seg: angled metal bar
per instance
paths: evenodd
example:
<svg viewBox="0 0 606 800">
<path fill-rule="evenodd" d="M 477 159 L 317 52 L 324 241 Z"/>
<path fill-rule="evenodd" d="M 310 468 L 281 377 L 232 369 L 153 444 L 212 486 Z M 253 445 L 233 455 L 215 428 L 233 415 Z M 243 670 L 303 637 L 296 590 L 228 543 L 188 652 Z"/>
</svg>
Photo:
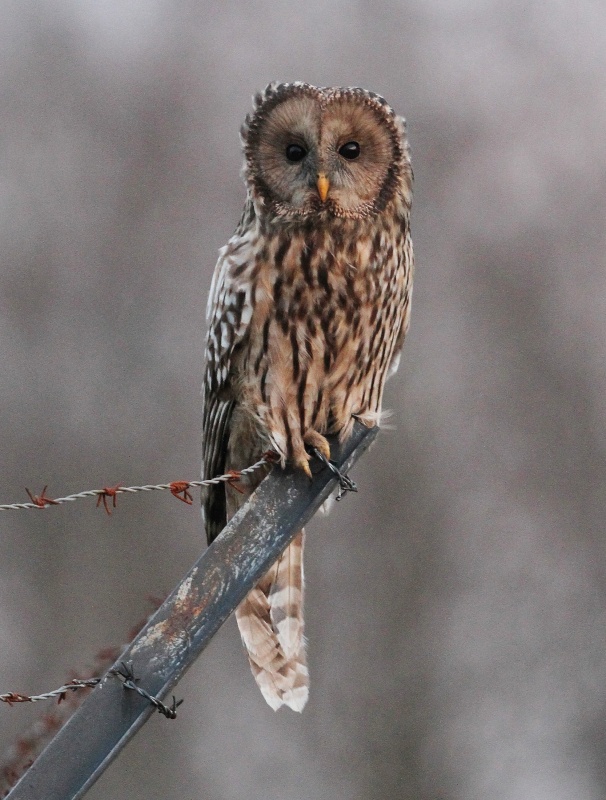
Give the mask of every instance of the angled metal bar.
<svg viewBox="0 0 606 800">
<path fill-rule="evenodd" d="M 158 698 L 166 696 L 251 588 L 267 570 L 302 526 L 306 524 L 336 486 L 336 477 L 330 469 L 317 465 L 312 482 L 300 471 L 274 469 L 187 574 L 121 656 L 114 668 L 125 662 L 131 664 L 139 686 Z M 7 800 L 76 800 L 84 795 L 132 737 L 155 711 L 149 702 L 134 692 L 124 689 L 119 679 L 107 675 L 58 733 L 7 796 Z M 334 461 L 342 472 L 348 471 L 376 437 L 377 429 L 369 430 L 357 422 L 350 439 L 341 445 L 333 438 L 331 445 Z"/>
</svg>

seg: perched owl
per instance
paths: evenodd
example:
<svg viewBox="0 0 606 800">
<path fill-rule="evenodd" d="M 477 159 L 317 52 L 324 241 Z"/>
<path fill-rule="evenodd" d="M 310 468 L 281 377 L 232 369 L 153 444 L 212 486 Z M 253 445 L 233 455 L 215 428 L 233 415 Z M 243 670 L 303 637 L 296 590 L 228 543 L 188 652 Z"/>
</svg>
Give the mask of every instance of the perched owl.
<svg viewBox="0 0 606 800">
<path fill-rule="evenodd" d="M 338 433 L 343 440 L 349 436 L 355 419 L 371 427 L 379 423 L 385 380 L 396 369 L 409 321 L 413 273 L 413 252 L 409 225 L 413 178 L 404 122 L 379 95 L 357 88 L 319 88 L 303 83 L 271 84 L 254 99 L 254 110 L 242 125 L 247 199 L 237 231 L 220 252 L 211 287 L 207 313 L 209 327 L 204 392 L 203 443 L 203 478 L 250 466 L 267 450 L 274 450 L 282 459 L 309 473 L 310 447 L 330 456 L 326 433 Z M 299 532 L 282 556 L 236 610 L 237 621 L 254 676 L 267 702 L 274 710 L 284 705 L 301 712 L 309 694 L 303 626 L 303 531 Z M 237 487 L 223 484 L 206 490 L 203 500 L 207 536 L 210 543 L 263 477 L 258 475 Z"/>
</svg>

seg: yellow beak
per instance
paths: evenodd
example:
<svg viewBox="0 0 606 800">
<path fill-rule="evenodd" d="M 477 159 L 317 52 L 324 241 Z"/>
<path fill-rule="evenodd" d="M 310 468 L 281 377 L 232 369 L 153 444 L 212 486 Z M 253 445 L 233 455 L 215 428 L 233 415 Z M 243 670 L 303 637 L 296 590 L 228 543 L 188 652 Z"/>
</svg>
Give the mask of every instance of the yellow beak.
<svg viewBox="0 0 606 800">
<path fill-rule="evenodd" d="M 329 191 L 330 186 L 329 181 L 325 174 L 326 173 L 319 173 L 317 179 L 316 185 L 320 198 L 323 203 L 325 202 Z"/>
</svg>

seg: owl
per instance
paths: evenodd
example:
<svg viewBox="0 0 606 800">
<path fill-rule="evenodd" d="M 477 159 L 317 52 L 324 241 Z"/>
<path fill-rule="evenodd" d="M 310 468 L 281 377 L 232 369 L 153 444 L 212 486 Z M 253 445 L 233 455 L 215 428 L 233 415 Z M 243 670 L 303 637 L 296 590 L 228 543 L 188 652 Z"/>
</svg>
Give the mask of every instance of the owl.
<svg viewBox="0 0 606 800">
<path fill-rule="evenodd" d="M 370 427 L 379 424 L 385 379 L 397 369 L 400 351 L 409 323 L 414 258 L 409 227 L 413 177 L 404 122 L 379 95 L 357 88 L 321 88 L 299 82 L 272 84 L 254 98 L 254 108 L 241 129 L 247 197 L 241 220 L 228 244 L 221 249 L 211 285 L 207 311 L 208 330 L 203 415 L 203 479 L 247 467 L 271 449 L 283 464 L 288 463 L 311 475 L 309 463 L 315 448 L 325 459 L 331 456 L 326 434 L 350 435 L 355 419 Z M 236 619 L 254 676 L 268 704 L 275 710 L 284 705 L 301 712 L 309 696 L 303 617 L 303 534 L 301 530 L 270 570 L 237 608 Z M 210 544 L 264 476 L 256 474 L 237 485 L 222 484 L 205 489 L 203 504 L 207 537 Z"/>
</svg>

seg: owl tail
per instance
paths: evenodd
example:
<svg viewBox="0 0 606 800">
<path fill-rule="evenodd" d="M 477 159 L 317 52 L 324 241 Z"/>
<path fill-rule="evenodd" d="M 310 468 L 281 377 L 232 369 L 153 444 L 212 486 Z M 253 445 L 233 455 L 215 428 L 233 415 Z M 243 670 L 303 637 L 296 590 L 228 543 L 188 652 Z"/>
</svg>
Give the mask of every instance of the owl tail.
<svg viewBox="0 0 606 800">
<path fill-rule="evenodd" d="M 301 713 L 307 701 L 309 682 L 304 637 L 303 602 L 304 586 L 303 563 L 304 530 L 301 530 L 279 559 L 236 609 L 236 618 L 243 642 L 247 650 L 252 672 L 267 703 L 275 710 L 285 705 Z"/>
</svg>

